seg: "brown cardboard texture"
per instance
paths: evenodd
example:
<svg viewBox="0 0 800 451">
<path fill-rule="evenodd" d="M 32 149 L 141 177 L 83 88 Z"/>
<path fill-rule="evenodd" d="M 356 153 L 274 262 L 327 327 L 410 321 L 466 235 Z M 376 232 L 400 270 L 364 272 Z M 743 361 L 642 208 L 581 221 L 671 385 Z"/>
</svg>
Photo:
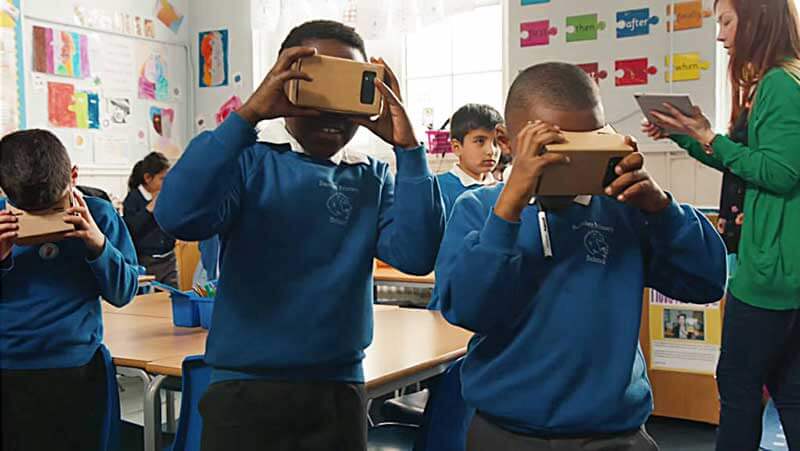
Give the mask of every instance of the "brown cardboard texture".
<svg viewBox="0 0 800 451">
<path fill-rule="evenodd" d="M 315 55 L 297 60 L 292 68 L 306 73 L 312 77 L 313 81 L 297 80 L 290 80 L 285 86 L 288 98 L 295 105 L 317 109 L 323 111 L 355 115 L 375 116 L 381 112 L 381 96 L 374 84 L 374 79 L 384 80 L 384 70 L 383 66 L 328 56 Z"/>
<path fill-rule="evenodd" d="M 66 209 L 70 207 L 70 197 L 66 196 L 59 204 L 48 209 L 31 212 L 20 210 L 10 205 L 6 205 L 9 211 L 18 218 L 19 231 L 14 244 L 21 245 L 34 245 L 62 240 L 65 234 L 75 230 L 74 226 L 64 222 L 63 218 L 65 214 Z"/>
<path fill-rule="evenodd" d="M 617 176 L 614 171 L 617 164 L 625 157 L 635 150 L 627 144 L 623 135 L 594 131 L 592 132 L 563 132 L 566 139 L 565 143 L 546 145 L 546 152 L 554 152 L 564 154 L 570 158 L 570 163 L 565 165 L 555 165 L 547 167 L 540 178 L 535 194 L 540 196 L 555 195 L 603 195 L 605 187 L 613 181 Z"/>
</svg>

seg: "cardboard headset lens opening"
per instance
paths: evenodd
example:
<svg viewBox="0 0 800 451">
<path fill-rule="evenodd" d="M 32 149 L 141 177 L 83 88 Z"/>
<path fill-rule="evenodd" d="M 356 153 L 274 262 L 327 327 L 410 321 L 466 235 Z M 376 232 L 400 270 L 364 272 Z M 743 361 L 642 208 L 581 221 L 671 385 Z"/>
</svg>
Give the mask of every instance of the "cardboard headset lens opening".
<svg viewBox="0 0 800 451">
<path fill-rule="evenodd" d="M 14 244 L 23 246 L 32 245 L 36 245 L 48 242 L 54 242 L 64 239 L 65 234 L 75 230 L 74 225 L 64 222 L 63 218 L 67 209 L 74 205 L 71 192 L 69 192 L 53 206 L 44 209 L 33 211 L 27 211 L 19 209 L 10 205 L 6 205 L 9 211 L 18 218 L 19 231 Z"/>
<path fill-rule="evenodd" d="M 314 55 L 294 62 L 293 69 L 307 73 L 313 78 L 312 82 L 301 80 L 290 80 L 285 87 L 289 100 L 295 105 L 324 111 L 349 115 L 376 116 L 382 112 L 382 96 L 375 86 L 375 78 L 383 80 L 385 75 L 383 66 L 340 58 L 318 55 Z"/>
</svg>

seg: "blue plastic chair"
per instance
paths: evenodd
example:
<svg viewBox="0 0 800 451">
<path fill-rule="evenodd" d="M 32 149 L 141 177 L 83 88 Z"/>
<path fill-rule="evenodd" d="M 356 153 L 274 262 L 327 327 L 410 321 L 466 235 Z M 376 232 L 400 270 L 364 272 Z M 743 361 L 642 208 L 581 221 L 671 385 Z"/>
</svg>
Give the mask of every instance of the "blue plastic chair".
<svg viewBox="0 0 800 451">
<path fill-rule="evenodd" d="M 764 411 L 762 423 L 762 438 L 760 446 L 760 450 L 771 451 L 788 450 L 788 444 L 784 434 L 777 410 L 771 398 L 768 402 Z"/>
<path fill-rule="evenodd" d="M 119 448 L 120 428 L 121 423 L 119 394 L 116 376 L 116 369 L 109 351 L 103 344 L 100 349 L 103 358 L 106 375 L 106 414 L 104 420 L 103 428 L 101 432 L 101 450 L 108 451 L 114 451 Z"/>
<path fill-rule="evenodd" d="M 463 363 L 463 357 L 452 363 L 448 369 L 439 377 L 435 385 L 431 387 L 429 399 L 425 409 L 422 425 L 414 449 L 416 451 L 463 451 L 466 447 L 466 436 L 475 411 L 465 403 L 461 391 L 460 371 Z"/>
<path fill-rule="evenodd" d="M 368 440 L 367 451 L 412 451 L 416 440 L 419 427 L 415 425 L 399 423 L 382 423 L 371 427 L 368 431 Z"/>
<path fill-rule="evenodd" d="M 198 407 L 199 401 L 206 391 L 209 385 L 211 377 L 211 369 L 204 361 L 204 355 L 187 356 L 182 363 L 182 388 L 180 413 L 177 430 L 173 443 L 164 449 L 171 451 L 199 451 L 202 432 L 202 419 Z"/>
</svg>

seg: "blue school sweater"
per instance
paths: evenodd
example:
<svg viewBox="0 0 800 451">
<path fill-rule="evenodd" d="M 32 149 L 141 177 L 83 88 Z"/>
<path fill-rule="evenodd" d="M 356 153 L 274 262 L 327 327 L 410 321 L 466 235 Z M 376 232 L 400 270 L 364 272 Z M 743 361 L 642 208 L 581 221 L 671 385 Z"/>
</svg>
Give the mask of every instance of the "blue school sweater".
<svg viewBox="0 0 800 451">
<path fill-rule="evenodd" d="M 439 183 L 444 203 L 446 219 L 450 217 L 454 204 L 460 195 L 467 191 L 474 190 L 480 188 L 484 185 L 474 180 L 472 180 L 464 173 L 460 179 L 454 172 L 460 169 L 456 167 L 453 170 L 437 175 L 437 179 Z M 491 177 L 491 172 L 486 176 Z"/>
<path fill-rule="evenodd" d="M 78 367 L 87 364 L 102 343 L 103 333 L 100 297 L 119 307 L 131 301 L 138 287 L 138 274 L 136 253 L 125 224 L 109 202 L 93 197 L 85 197 L 88 207 L 99 228 L 106 236 L 105 248 L 95 260 L 89 260 L 84 242 L 75 238 L 34 246 L 14 246 L 10 257 L 0 263 L 0 368 L 12 370 Z M 4 202 L 0 201 L 0 209 L 5 208 Z"/>
<path fill-rule="evenodd" d="M 574 202 L 563 210 L 547 212 L 553 258 L 544 258 L 535 205 L 524 209 L 520 223 L 507 222 L 492 213 L 503 184 L 463 194 L 457 203 L 448 224 L 435 271 L 443 316 L 450 322 L 475 332 L 461 374 L 465 400 L 501 427 L 517 432 L 542 436 L 575 435 L 622 432 L 637 429 L 650 415 L 653 402 L 644 359 L 638 344 L 644 286 L 652 287 L 675 299 L 698 303 L 716 302 L 723 296 L 726 285 L 726 249 L 716 230 L 695 208 L 673 202 L 666 210 L 652 216 L 605 196 L 594 196 L 587 207 Z"/>
<path fill-rule="evenodd" d="M 375 256 L 403 271 L 413 274 L 426 274 L 432 270 L 445 225 L 439 188 L 427 165 L 424 149 L 396 150 L 398 171 L 396 181 L 386 164 L 370 158 L 366 164 L 336 164 L 292 151 L 289 147 L 256 142 L 255 130 L 237 114 L 232 114 L 222 125 L 195 138 L 165 180 L 155 212 L 159 225 L 181 240 L 203 240 L 219 233 L 222 244 L 218 292 L 206 349 L 206 361 L 215 369 L 211 380 L 247 379 L 364 381 L 361 362 L 372 337 L 372 269 Z"/>
</svg>

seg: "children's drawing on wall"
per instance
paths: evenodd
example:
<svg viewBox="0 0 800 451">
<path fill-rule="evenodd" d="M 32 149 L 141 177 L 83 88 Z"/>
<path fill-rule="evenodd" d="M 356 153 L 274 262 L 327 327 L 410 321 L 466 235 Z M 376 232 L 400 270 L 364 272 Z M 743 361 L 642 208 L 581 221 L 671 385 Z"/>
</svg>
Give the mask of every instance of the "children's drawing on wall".
<svg viewBox="0 0 800 451">
<path fill-rule="evenodd" d="M 48 82 L 48 117 L 50 124 L 56 127 L 90 129 L 99 129 L 99 98 L 97 93 L 89 92 L 75 89 L 74 85 L 68 83 Z"/>
<path fill-rule="evenodd" d="M 152 19 L 144 19 L 144 33 L 145 37 L 150 38 L 155 38 L 155 34 L 154 23 Z"/>
<path fill-rule="evenodd" d="M 33 71 L 76 78 L 86 78 L 90 75 L 89 48 L 87 36 L 79 33 L 55 30 L 47 27 L 33 26 Z"/>
<path fill-rule="evenodd" d="M 156 0 L 155 7 L 155 15 L 162 23 L 174 33 L 178 33 L 184 17 L 168 0 Z"/>
<path fill-rule="evenodd" d="M 217 30 L 215 31 L 208 31 L 199 33 L 199 83 L 200 87 L 207 87 L 228 86 L 228 30 Z"/>
<path fill-rule="evenodd" d="M 166 59 L 159 53 L 151 53 L 140 67 L 138 85 L 139 98 L 146 99 L 164 101 L 169 100 L 169 85 Z"/>
<path fill-rule="evenodd" d="M 170 108 L 166 108 L 151 106 L 149 113 L 150 134 L 151 136 L 150 142 L 153 149 L 161 152 L 171 158 L 179 157 L 180 152 L 178 147 L 173 141 L 173 127 L 175 120 L 175 111 Z"/>
<path fill-rule="evenodd" d="M 242 100 L 236 95 L 232 95 L 226 102 L 225 101 L 219 109 L 215 117 L 217 125 L 221 124 L 230 114 L 240 108 L 243 104 Z"/>
<path fill-rule="evenodd" d="M 124 126 L 128 124 L 131 113 L 131 103 L 129 98 L 119 97 L 112 97 L 110 98 L 106 98 L 106 111 L 111 125 L 120 126 Z"/>
</svg>

